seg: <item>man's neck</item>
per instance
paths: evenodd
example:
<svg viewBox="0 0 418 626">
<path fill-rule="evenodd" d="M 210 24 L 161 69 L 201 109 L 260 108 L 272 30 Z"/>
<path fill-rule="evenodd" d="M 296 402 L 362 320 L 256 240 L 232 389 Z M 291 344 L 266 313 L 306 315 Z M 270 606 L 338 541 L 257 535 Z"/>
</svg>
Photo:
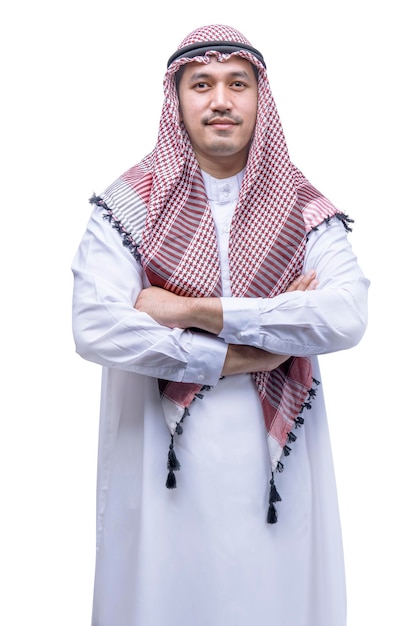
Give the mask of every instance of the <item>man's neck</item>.
<svg viewBox="0 0 418 626">
<path fill-rule="evenodd" d="M 216 161 L 207 159 L 199 155 L 196 155 L 201 169 L 208 174 L 218 179 L 230 178 L 230 177 L 234 176 L 240 172 L 245 168 L 247 159 L 239 158 L 233 160 L 230 156 L 226 157 L 221 156 Z"/>
</svg>

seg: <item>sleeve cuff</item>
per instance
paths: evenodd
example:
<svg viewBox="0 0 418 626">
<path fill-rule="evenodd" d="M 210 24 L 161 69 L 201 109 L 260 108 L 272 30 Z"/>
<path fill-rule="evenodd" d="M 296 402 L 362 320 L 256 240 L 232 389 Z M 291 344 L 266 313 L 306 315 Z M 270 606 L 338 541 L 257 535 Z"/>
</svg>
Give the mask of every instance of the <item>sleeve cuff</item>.
<svg viewBox="0 0 418 626">
<path fill-rule="evenodd" d="M 219 336 L 229 344 L 253 344 L 255 336 L 259 333 L 260 323 L 260 304 L 261 298 L 248 298 L 222 297 L 221 301 L 223 309 L 223 328 Z"/>
<path fill-rule="evenodd" d="M 227 350 L 227 345 L 223 340 L 211 335 L 198 332 L 193 332 L 190 348 L 189 359 L 181 382 L 189 382 L 200 383 L 203 385 L 215 385 L 221 377 Z"/>
</svg>

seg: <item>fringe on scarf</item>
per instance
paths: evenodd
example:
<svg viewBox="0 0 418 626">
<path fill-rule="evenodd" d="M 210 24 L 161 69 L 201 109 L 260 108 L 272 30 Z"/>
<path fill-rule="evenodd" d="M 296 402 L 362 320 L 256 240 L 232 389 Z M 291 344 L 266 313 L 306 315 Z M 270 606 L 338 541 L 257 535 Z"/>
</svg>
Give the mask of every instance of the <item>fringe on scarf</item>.
<svg viewBox="0 0 418 626">
<path fill-rule="evenodd" d="M 172 434 L 170 440 L 167 461 L 167 467 L 168 473 L 165 486 L 169 489 L 174 489 L 178 486 L 175 473 L 181 469 L 181 465 L 174 449 L 174 435 Z M 278 520 L 278 513 L 275 505 L 282 500 L 276 486 L 274 472 L 272 471 L 269 483 L 269 492 L 267 516 L 266 520 L 268 524 L 275 524 Z M 313 385 L 309 391 L 307 398 L 301 406 L 299 413 L 295 419 L 295 430 L 303 426 L 305 420 L 303 413 L 312 408 L 312 401 L 316 396 L 316 389 L 321 382 L 314 378 L 312 380 Z M 293 449 L 288 444 L 293 444 L 297 439 L 296 435 L 293 431 L 289 431 L 287 438 L 287 443 L 283 448 L 283 456 L 288 457 Z M 183 422 L 190 414 L 189 408 L 185 407 L 182 417 L 176 424 L 175 434 L 179 435 L 183 434 Z M 192 404 L 197 399 L 203 399 L 204 395 L 202 392 L 208 391 L 213 387 L 209 386 L 203 386 L 200 393 L 195 394 Z M 281 474 L 284 470 L 284 463 L 279 459 L 275 471 Z"/>
<path fill-rule="evenodd" d="M 332 215 L 324 219 L 323 222 L 328 226 L 333 218 L 338 219 L 343 225 L 346 232 L 352 232 L 353 229 L 349 226 L 350 223 L 354 223 L 354 219 L 350 218 L 347 214 L 340 212 Z M 310 232 L 319 230 L 318 229 L 320 225 L 319 223 L 317 226 L 312 227 Z"/>
<path fill-rule="evenodd" d="M 267 524 L 275 524 L 278 520 L 278 513 L 275 504 L 282 501 L 282 499 L 276 487 L 274 473 L 272 471 L 269 483 L 269 498 L 267 516 Z M 316 389 L 321 382 L 314 378 L 312 380 L 313 385 L 309 391 L 307 398 L 301 406 L 298 416 L 295 419 L 295 430 L 303 425 L 305 421 L 303 415 L 304 411 L 312 409 L 312 401 L 316 396 Z M 287 443 L 283 448 L 283 456 L 285 457 L 289 456 L 292 450 L 288 443 L 294 443 L 297 439 L 297 437 L 293 431 L 289 431 L 287 438 Z M 284 471 L 284 466 L 283 461 L 279 460 L 276 467 L 276 472 L 281 473 Z"/>
<path fill-rule="evenodd" d="M 168 452 L 167 465 L 168 473 L 166 481 L 166 487 L 169 489 L 173 489 L 177 487 L 177 481 L 174 472 L 180 470 L 181 466 L 177 458 L 174 448 L 174 436 L 172 433 Z M 183 434 L 183 423 L 186 417 L 190 415 L 190 411 L 188 407 L 185 407 L 181 418 L 176 424 L 175 434 L 179 435 Z M 192 403 L 197 399 L 203 399 L 204 395 L 204 392 L 211 390 L 212 386 L 204 385 L 199 392 L 195 394 Z"/>
<path fill-rule="evenodd" d="M 103 216 L 121 236 L 123 245 L 125 247 L 131 252 L 137 262 L 141 262 L 141 258 L 138 247 L 131 234 L 125 229 L 120 221 L 116 219 L 112 211 L 101 197 L 93 194 L 89 201 L 90 203 L 102 208 L 106 211 Z"/>
</svg>

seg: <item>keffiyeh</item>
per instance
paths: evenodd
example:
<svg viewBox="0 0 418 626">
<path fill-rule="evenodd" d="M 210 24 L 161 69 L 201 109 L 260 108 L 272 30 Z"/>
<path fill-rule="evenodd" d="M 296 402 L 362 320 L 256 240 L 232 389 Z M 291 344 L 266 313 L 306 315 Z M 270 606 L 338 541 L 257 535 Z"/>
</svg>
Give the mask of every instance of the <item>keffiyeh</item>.
<svg viewBox="0 0 418 626">
<path fill-rule="evenodd" d="M 223 295 L 215 228 L 200 169 L 188 135 L 179 117 L 179 105 L 176 84 L 176 73 L 182 65 L 192 62 L 208 63 L 214 55 L 221 63 L 236 54 L 254 64 L 258 77 L 258 108 L 256 125 L 242 184 L 231 227 L 229 251 L 231 289 L 234 297 L 273 297 L 285 291 L 291 281 L 302 273 L 307 233 L 320 223 L 334 216 L 347 220 L 329 201 L 312 186 L 290 160 L 280 120 L 268 80 L 263 57 L 241 33 L 228 26 L 213 25 L 197 29 L 182 41 L 178 50 L 170 59 L 164 82 L 164 101 L 156 147 L 141 162 L 126 172 L 98 198 L 91 200 L 107 209 L 106 215 L 121 233 L 125 243 L 143 266 L 150 283 L 182 296 L 197 297 L 214 297 Z M 275 504 L 280 498 L 274 483 L 274 472 L 283 470 L 282 456 L 290 453 L 288 443 L 295 440 L 293 429 L 304 421 L 301 413 L 315 393 L 310 360 L 302 357 L 290 357 L 287 362 L 272 372 L 259 372 L 253 375 L 263 411 L 272 470 L 270 485 L 267 521 L 272 524 L 278 519 Z M 175 471 L 180 468 L 174 449 L 175 437 L 182 432 L 184 422 L 196 397 L 203 397 L 208 388 L 202 385 L 159 381 L 162 404 L 171 436 L 168 458 L 168 488 L 176 487 Z"/>
</svg>

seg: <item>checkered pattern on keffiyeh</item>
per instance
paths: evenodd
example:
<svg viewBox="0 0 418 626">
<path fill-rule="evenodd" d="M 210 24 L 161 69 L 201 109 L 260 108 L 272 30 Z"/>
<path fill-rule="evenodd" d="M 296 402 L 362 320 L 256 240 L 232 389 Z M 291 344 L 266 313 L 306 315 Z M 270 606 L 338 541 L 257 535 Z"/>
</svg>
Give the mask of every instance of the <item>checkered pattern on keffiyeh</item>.
<svg viewBox="0 0 418 626">
<path fill-rule="evenodd" d="M 186 131 L 179 118 L 178 101 L 175 74 L 183 64 L 193 61 L 207 63 L 213 54 L 222 62 L 231 56 L 227 52 L 209 51 L 209 55 L 187 58 L 177 57 L 168 68 L 164 82 L 164 101 L 156 147 L 146 158 L 122 176 L 102 197 L 135 254 L 139 253 L 150 283 L 184 296 L 207 297 L 221 295 L 221 280 L 215 229 L 198 163 Z M 307 231 L 337 213 L 335 207 L 312 186 L 290 160 L 280 120 L 263 63 L 247 49 L 230 52 L 249 60 L 258 70 L 258 108 L 256 126 L 242 185 L 231 228 L 229 255 L 232 293 L 236 297 L 272 297 L 286 290 L 287 286 L 302 271 Z M 273 373 L 261 372 L 253 375 L 263 409 L 273 471 L 281 465 L 280 459 L 295 423 L 313 388 L 310 359 L 292 358 Z M 194 398 L 202 392 L 202 386 L 160 381 L 160 390 L 171 437 L 182 430 L 181 424 Z M 250 45 L 249 41 L 239 32 L 227 26 L 214 25 L 198 29 L 185 38 L 178 49 L 200 42 L 226 41 Z M 169 457 L 169 487 L 176 486 L 172 470 L 179 469 L 171 442 Z M 270 521 L 275 521 L 275 511 L 271 511 Z M 270 510 L 276 499 L 271 495 Z"/>
</svg>

